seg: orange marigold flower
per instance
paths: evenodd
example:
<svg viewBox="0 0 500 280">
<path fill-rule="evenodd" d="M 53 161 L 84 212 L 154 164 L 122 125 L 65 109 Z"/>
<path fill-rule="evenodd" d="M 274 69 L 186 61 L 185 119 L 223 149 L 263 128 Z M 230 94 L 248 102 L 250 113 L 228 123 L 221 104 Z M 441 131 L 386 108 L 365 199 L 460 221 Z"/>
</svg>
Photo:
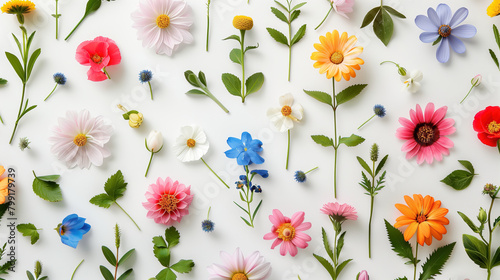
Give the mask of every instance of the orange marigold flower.
<svg viewBox="0 0 500 280">
<path fill-rule="evenodd" d="M 334 30 L 332 33 L 328 32 L 326 36 L 320 36 L 320 44 L 316 43 L 314 44 L 314 48 L 319 51 L 311 53 L 311 59 L 316 61 L 313 66 L 316 68 L 320 68 L 320 74 L 327 73 L 327 79 L 334 77 L 336 81 L 340 81 L 343 76 L 346 81 L 350 81 L 350 77 L 356 77 L 356 74 L 354 70 L 360 70 L 360 65 L 364 64 L 364 61 L 357 56 L 364 50 L 361 46 L 353 47 L 357 40 L 356 36 L 350 36 L 344 31 L 340 37 L 338 31 Z"/>
<path fill-rule="evenodd" d="M 419 194 L 414 194 L 413 199 L 408 196 L 403 196 L 407 205 L 397 204 L 395 206 L 403 215 L 397 218 L 394 226 L 397 228 L 408 225 L 404 233 L 404 237 L 406 241 L 412 238 L 416 231 L 417 234 L 417 241 L 422 247 L 426 242 L 427 246 L 432 244 L 432 236 L 438 240 L 442 240 L 442 235 L 448 232 L 444 226 L 449 224 L 449 220 L 444 216 L 448 213 L 448 209 L 444 208 L 440 208 L 441 204 L 440 200 L 434 201 L 433 197 L 427 195 L 423 197 Z"/>
<path fill-rule="evenodd" d="M 7 197 L 9 193 L 8 188 L 9 181 L 9 177 L 4 177 L 6 178 L 0 179 L 0 204 L 1 204 L 5 203 L 6 199 L 6 195 Z M 0 166 L 0 177 L 2 176 L 5 171 L 5 168 L 2 166 Z"/>
</svg>

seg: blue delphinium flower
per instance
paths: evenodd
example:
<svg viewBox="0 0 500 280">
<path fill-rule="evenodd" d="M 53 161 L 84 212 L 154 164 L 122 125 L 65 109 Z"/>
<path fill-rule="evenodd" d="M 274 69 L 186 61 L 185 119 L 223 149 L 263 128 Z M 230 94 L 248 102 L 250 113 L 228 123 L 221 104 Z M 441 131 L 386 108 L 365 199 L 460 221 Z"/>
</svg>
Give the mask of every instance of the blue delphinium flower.
<svg viewBox="0 0 500 280">
<path fill-rule="evenodd" d="M 456 37 L 465 38 L 471 38 L 476 35 L 477 30 L 473 25 L 467 24 L 457 26 L 466 19 L 468 15 L 468 9 L 464 7 L 457 10 L 452 17 L 452 12 L 450 8 L 447 4 L 442 3 L 438 5 L 437 9 L 429 8 L 427 11 L 427 16 L 423 15 L 418 15 L 415 19 L 415 24 L 421 29 L 425 31 L 420 34 L 420 40 L 425 43 L 439 43 L 436 55 L 437 60 L 442 63 L 446 63 L 449 59 L 450 55 L 450 46 L 457 53 L 464 53 L 466 50 L 464 43 Z"/>
<path fill-rule="evenodd" d="M 55 85 L 53 89 L 50 93 L 44 100 L 45 101 L 51 96 L 56 89 L 58 85 L 65 85 L 66 81 L 66 78 L 64 74 L 58 72 L 53 75 L 53 78 L 56 84 Z"/>
<path fill-rule="evenodd" d="M 87 219 L 79 217 L 77 214 L 71 214 L 63 219 L 62 223 L 58 225 L 57 230 L 61 238 L 61 242 L 71 247 L 76 248 L 79 242 L 82 238 L 84 234 L 85 234 L 90 230 L 91 226 L 84 221 Z"/>
<path fill-rule="evenodd" d="M 151 96 L 151 100 L 153 100 L 153 94 L 152 87 L 150 82 L 152 79 L 153 75 L 152 71 L 148 70 L 142 70 L 139 74 L 139 79 L 141 83 L 148 83 L 150 90 Z"/>
<path fill-rule="evenodd" d="M 247 132 L 243 132 L 241 136 L 241 140 L 237 138 L 233 137 L 228 137 L 227 142 L 231 149 L 226 151 L 225 153 L 228 158 L 237 158 L 237 165 L 249 165 L 253 163 L 262 164 L 264 160 L 258 153 L 263 150 L 261 141 L 257 139 L 252 139 L 251 135 Z"/>
<path fill-rule="evenodd" d="M 253 174 L 257 174 L 261 176 L 262 178 L 266 178 L 270 175 L 269 174 L 268 170 L 253 170 L 249 173 Z"/>
<path fill-rule="evenodd" d="M 385 107 L 379 104 L 378 104 L 373 107 L 374 115 L 372 116 L 366 121 L 357 128 L 359 129 L 369 121 L 375 117 L 376 116 L 382 118 L 386 115 L 386 111 Z"/>
</svg>

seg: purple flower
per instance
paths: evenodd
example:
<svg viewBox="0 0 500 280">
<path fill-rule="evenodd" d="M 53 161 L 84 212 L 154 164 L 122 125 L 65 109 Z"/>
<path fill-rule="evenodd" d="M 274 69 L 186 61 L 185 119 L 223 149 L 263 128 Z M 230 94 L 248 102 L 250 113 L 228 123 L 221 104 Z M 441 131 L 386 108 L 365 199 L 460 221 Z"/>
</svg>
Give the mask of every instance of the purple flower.
<svg viewBox="0 0 500 280">
<path fill-rule="evenodd" d="M 472 25 L 468 24 L 457 26 L 467 18 L 468 14 L 468 9 L 464 7 L 457 10 L 452 17 L 452 12 L 449 6 L 443 3 L 438 5 L 437 9 L 430 8 L 426 11 L 428 16 L 422 15 L 418 15 L 415 19 L 416 26 L 425 31 L 420 34 L 420 40 L 425 43 L 432 43 L 439 39 L 441 40 L 437 50 L 436 55 L 437 60 L 442 63 L 446 63 L 449 59 L 450 55 L 450 46 L 457 53 L 464 53 L 466 49 L 464 43 L 456 37 L 465 38 L 472 38 L 477 32 L 476 28 Z"/>
</svg>

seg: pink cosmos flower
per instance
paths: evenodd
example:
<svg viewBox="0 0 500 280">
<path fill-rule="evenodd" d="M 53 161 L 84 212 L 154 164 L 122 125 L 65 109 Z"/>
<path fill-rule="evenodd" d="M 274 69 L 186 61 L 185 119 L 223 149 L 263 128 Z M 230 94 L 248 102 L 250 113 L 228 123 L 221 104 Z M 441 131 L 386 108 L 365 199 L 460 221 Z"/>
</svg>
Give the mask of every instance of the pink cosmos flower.
<svg viewBox="0 0 500 280">
<path fill-rule="evenodd" d="M 89 81 L 102 81 L 108 79 L 110 75 L 107 75 L 106 68 L 108 66 L 119 64 L 121 61 L 121 56 L 119 48 L 114 41 L 108 38 L 99 36 L 92 40 L 82 42 L 77 48 L 76 53 L 76 59 L 80 64 L 91 67 L 87 73 Z"/>
<path fill-rule="evenodd" d="M 207 268 L 210 274 L 208 280 L 231 280 L 235 279 L 242 280 L 264 280 L 268 278 L 271 273 L 271 268 L 270 263 L 265 261 L 258 251 L 253 252 L 249 257 L 245 258 L 238 247 L 233 255 L 231 255 L 226 252 L 221 252 L 220 256 L 224 263 L 223 265 L 213 264 Z"/>
<path fill-rule="evenodd" d="M 171 178 L 167 177 L 165 181 L 161 178 L 157 179 L 156 184 L 151 184 L 148 189 L 145 195 L 147 202 L 142 203 L 144 207 L 148 210 L 147 217 L 154 219 L 155 222 L 170 226 L 175 222 L 181 222 L 182 217 L 190 213 L 188 209 L 193 199 L 193 195 L 191 195 L 190 188 L 182 184 L 177 181 L 173 182 Z"/>
<path fill-rule="evenodd" d="M 438 161 L 442 161 L 442 155 L 449 155 L 449 149 L 454 146 L 453 142 L 445 136 L 449 135 L 457 131 L 453 126 L 455 122 L 450 118 L 445 118 L 448 107 L 444 106 L 436 110 L 433 103 L 428 103 L 424 113 L 418 103 L 415 110 L 410 110 L 410 120 L 406 118 L 400 117 L 399 122 L 403 127 L 397 129 L 396 135 L 399 139 L 406 140 L 401 149 L 402 151 L 407 153 L 405 158 L 410 159 L 417 155 L 417 163 L 420 164 L 425 161 L 430 164 L 432 163 L 434 158 Z"/>
<path fill-rule="evenodd" d="M 65 118 L 58 118 L 58 125 L 54 129 L 54 135 L 48 139 L 52 144 L 51 150 L 58 158 L 66 163 L 69 168 L 73 168 L 77 165 L 81 168 L 89 168 L 93 164 L 97 166 L 102 165 L 104 158 L 110 156 L 110 151 L 104 146 L 110 139 L 114 129 L 100 116 L 93 118 L 87 110 L 83 110 L 80 112 L 68 111 Z"/>
<path fill-rule="evenodd" d="M 268 216 L 272 224 L 271 232 L 264 235 L 264 240 L 270 240 L 275 239 L 272 245 L 271 249 L 274 249 L 277 245 L 281 244 L 280 249 L 280 254 L 284 257 L 288 251 L 293 258 L 298 252 L 297 247 L 304 249 L 308 246 L 307 242 L 311 241 L 311 237 L 308 235 L 302 232 L 311 228 L 311 222 L 304 222 L 304 212 L 300 211 L 293 214 L 292 218 L 285 217 L 278 209 L 273 209 L 273 215 Z"/>
<path fill-rule="evenodd" d="M 185 1 L 179 0 L 140 0 L 139 9 L 132 13 L 131 17 L 134 22 L 133 27 L 137 29 L 137 38 L 142 41 L 143 47 L 151 48 L 155 48 L 157 54 L 165 54 L 169 56 L 183 43 L 190 44 L 195 40 L 189 31 L 190 27 L 193 23 L 189 7 Z"/>
<path fill-rule="evenodd" d="M 337 202 L 334 203 L 330 202 L 331 203 L 326 203 L 321 210 L 323 213 L 328 215 L 338 222 L 341 222 L 345 220 L 357 220 L 357 213 L 355 208 L 347 204 L 340 204 Z"/>
<path fill-rule="evenodd" d="M 353 12 L 353 8 L 352 8 L 354 4 L 354 0 L 330 0 L 330 1 L 332 4 L 333 8 L 338 14 L 343 16 L 347 18 L 350 18 L 345 14 L 351 13 Z"/>
</svg>

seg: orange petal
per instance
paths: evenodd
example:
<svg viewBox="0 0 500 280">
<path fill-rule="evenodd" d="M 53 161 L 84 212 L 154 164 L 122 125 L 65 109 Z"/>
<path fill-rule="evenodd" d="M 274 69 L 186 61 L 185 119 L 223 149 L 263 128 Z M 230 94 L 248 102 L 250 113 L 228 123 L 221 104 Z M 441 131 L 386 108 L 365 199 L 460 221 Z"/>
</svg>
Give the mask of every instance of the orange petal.
<svg viewBox="0 0 500 280">
<path fill-rule="evenodd" d="M 426 215 L 430 212 L 434 204 L 434 198 L 428 195 L 426 195 L 423 201 L 423 214 Z"/>
<path fill-rule="evenodd" d="M 430 227 L 428 223 L 426 222 L 424 222 L 419 225 L 419 229 L 418 230 L 422 233 L 425 238 L 429 237 L 430 235 L 431 237 L 430 228 Z"/>
<path fill-rule="evenodd" d="M 447 232 L 445 227 L 440 223 L 433 221 L 427 221 L 427 222 L 432 229 L 442 234 L 446 233 Z"/>
<path fill-rule="evenodd" d="M 0 166 L 0 177 L 5 171 L 5 170 L 4 166 Z"/>
<path fill-rule="evenodd" d="M 411 210 L 408 206 L 401 204 L 396 204 L 395 206 L 401 213 L 409 218 L 413 219 L 414 221 L 416 218 L 417 214 Z"/>
<path fill-rule="evenodd" d="M 405 231 L 404 234 L 405 241 L 407 241 L 411 239 L 417 230 L 419 225 L 417 222 L 413 222 L 415 223 L 410 224 Z"/>
</svg>

